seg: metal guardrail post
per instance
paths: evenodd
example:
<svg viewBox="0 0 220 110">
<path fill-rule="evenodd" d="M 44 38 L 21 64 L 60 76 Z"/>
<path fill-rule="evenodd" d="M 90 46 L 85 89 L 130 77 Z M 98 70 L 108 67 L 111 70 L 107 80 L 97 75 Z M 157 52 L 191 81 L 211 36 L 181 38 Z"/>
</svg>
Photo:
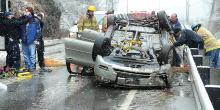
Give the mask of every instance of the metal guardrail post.
<svg viewBox="0 0 220 110">
<path fill-rule="evenodd" d="M 198 93 L 199 99 L 201 103 L 201 106 L 203 110 L 214 110 L 213 106 L 211 102 L 207 92 L 201 79 L 196 66 L 190 51 L 189 47 L 187 47 L 186 50 L 188 52 L 186 52 L 190 68 L 190 70 L 192 74 L 193 80 L 195 84 L 197 93 Z"/>
</svg>

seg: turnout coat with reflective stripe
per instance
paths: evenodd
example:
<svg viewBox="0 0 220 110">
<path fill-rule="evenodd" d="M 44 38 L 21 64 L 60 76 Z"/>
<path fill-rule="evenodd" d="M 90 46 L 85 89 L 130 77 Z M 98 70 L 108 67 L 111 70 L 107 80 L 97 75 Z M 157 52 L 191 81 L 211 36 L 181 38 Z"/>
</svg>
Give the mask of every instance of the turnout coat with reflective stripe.
<svg viewBox="0 0 220 110">
<path fill-rule="evenodd" d="M 78 31 L 81 32 L 85 29 L 89 29 L 97 31 L 99 31 L 99 27 L 95 16 L 94 16 L 91 18 L 90 18 L 86 15 L 82 15 L 84 16 L 81 16 L 79 21 L 78 24 Z"/>
</svg>

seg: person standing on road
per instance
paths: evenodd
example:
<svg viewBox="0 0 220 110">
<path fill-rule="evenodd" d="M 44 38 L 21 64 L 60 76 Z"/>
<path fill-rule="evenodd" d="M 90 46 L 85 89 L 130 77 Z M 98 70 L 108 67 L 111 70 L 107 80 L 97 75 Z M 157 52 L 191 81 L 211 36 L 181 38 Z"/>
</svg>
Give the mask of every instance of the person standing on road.
<svg viewBox="0 0 220 110">
<path fill-rule="evenodd" d="M 174 14 L 171 14 L 170 19 L 170 23 L 173 31 L 176 29 L 182 29 L 181 26 L 181 25 L 179 21 L 176 13 L 172 13 Z M 175 51 L 176 51 L 174 55 L 176 60 L 175 59 L 174 65 L 179 67 L 181 63 L 181 61 L 180 54 L 177 53 L 181 51 L 179 49 L 175 49 Z M 174 36 L 176 41 L 179 39 L 179 36 Z"/>
<path fill-rule="evenodd" d="M 27 23 L 28 19 L 26 18 L 21 19 L 15 18 L 13 14 L 9 12 L 6 12 L 4 15 L 5 19 L 2 20 L 4 21 L 2 21 L 5 27 L 5 45 L 6 49 L 5 47 L 7 53 L 6 60 L 6 66 L 12 68 L 17 69 L 15 70 L 19 70 L 20 66 L 20 56 L 19 39 L 19 26 Z"/>
<path fill-rule="evenodd" d="M 81 16 L 79 20 L 77 25 L 78 29 L 78 32 L 82 32 L 85 29 L 89 29 L 94 30 L 98 32 L 99 32 L 99 27 L 96 17 L 94 15 L 94 11 L 96 11 L 96 7 L 91 5 L 87 7 L 87 11 L 86 15 Z M 84 66 L 82 72 L 80 73 L 91 73 L 92 69 L 93 68 L 87 67 Z M 75 71 L 77 71 L 73 73 L 75 74 L 78 73 L 78 69 L 79 71 L 81 66 L 80 65 L 76 65 L 75 63 L 74 68 Z"/>
<path fill-rule="evenodd" d="M 47 69 L 45 67 L 44 52 L 44 45 L 43 34 L 42 29 L 43 31 L 44 24 L 43 20 L 44 14 L 42 13 L 40 13 L 36 16 L 33 17 L 38 20 L 40 24 L 41 30 L 39 35 L 37 39 L 36 46 L 37 53 L 39 66 L 40 68 L 40 72 L 50 72 L 53 70 Z"/>
<path fill-rule="evenodd" d="M 210 66 L 216 68 L 220 68 L 220 43 L 212 33 L 205 28 L 201 26 L 203 25 L 199 24 L 193 24 L 191 27 L 193 31 L 195 31 L 204 41 L 204 46 L 206 55 L 209 56 L 210 64 Z"/>
<path fill-rule="evenodd" d="M 96 17 L 94 16 L 94 12 L 96 9 L 96 7 L 94 6 L 89 6 L 87 7 L 87 11 L 86 15 L 81 16 L 78 23 L 78 31 L 81 32 L 85 29 L 89 29 L 97 31 L 99 31 L 99 28 Z"/>
<path fill-rule="evenodd" d="M 34 11 L 32 7 L 27 7 L 25 10 L 25 14 L 24 14 L 27 18 L 28 16 L 28 23 L 26 25 L 22 25 L 21 28 L 21 33 L 20 33 L 22 40 L 22 46 L 24 58 L 24 61 L 27 69 L 29 69 L 31 71 L 35 71 L 36 69 L 36 46 L 35 42 L 36 40 L 39 36 L 41 30 L 40 29 L 40 24 L 38 20 L 36 19 L 34 19 Z"/>
<path fill-rule="evenodd" d="M 108 27 L 107 20 L 107 16 L 110 14 L 114 14 L 114 11 L 115 10 L 111 9 L 107 11 L 105 16 L 103 17 L 102 26 L 102 32 L 106 33 L 105 32 L 107 31 Z"/>
</svg>

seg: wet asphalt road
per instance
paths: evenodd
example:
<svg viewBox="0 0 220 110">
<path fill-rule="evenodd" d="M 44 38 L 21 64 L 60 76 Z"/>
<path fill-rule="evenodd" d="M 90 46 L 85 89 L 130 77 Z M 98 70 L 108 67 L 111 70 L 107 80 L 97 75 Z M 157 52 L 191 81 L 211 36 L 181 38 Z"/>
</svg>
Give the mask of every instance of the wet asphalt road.
<svg viewBox="0 0 220 110">
<path fill-rule="evenodd" d="M 10 83 L 7 83 L 7 89 L 0 89 L 0 110 L 196 110 L 196 104 L 192 90 L 191 83 L 187 81 L 187 76 L 181 74 L 177 76 L 172 88 L 170 89 L 137 89 L 115 88 L 111 87 L 101 86 L 95 83 L 93 77 L 83 76 L 70 76 L 65 67 L 61 67 L 57 68 L 54 68 L 52 73 L 40 73 L 38 72 L 34 73 L 33 78 L 29 80 L 16 81 L 15 79 L 10 79 Z M 64 44 L 59 44 L 59 45 L 48 47 L 47 46 L 45 55 L 49 58 L 58 59 L 65 62 Z M 180 82 L 181 86 L 178 86 Z"/>
<path fill-rule="evenodd" d="M 185 81 L 187 79 L 183 74 L 182 77 L 177 77 L 177 79 L 183 79 L 182 86 L 179 86 L 179 81 L 176 81 L 171 89 L 133 89 L 117 88 L 107 87 L 101 86 L 95 83 L 93 77 L 83 76 L 69 76 L 68 72 L 67 72 L 65 67 L 61 67 L 53 70 L 53 72 L 49 73 L 42 73 L 36 72 L 32 79 L 28 80 L 16 81 L 8 85 L 7 90 L 0 90 L 0 110 L 197 110 L 196 105 L 191 86 L 189 82 Z"/>
</svg>

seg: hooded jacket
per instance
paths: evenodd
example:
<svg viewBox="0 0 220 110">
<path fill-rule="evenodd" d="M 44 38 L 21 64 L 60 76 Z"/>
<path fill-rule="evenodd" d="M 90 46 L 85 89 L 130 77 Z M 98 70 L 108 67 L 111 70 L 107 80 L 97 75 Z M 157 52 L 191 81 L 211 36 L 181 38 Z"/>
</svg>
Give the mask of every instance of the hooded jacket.
<svg viewBox="0 0 220 110">
<path fill-rule="evenodd" d="M 200 36 L 204 41 L 204 45 L 206 53 L 213 50 L 220 48 L 220 42 L 216 39 L 212 33 L 203 27 L 199 27 L 198 31 L 196 32 L 199 36 L 200 34 Z"/>
</svg>

